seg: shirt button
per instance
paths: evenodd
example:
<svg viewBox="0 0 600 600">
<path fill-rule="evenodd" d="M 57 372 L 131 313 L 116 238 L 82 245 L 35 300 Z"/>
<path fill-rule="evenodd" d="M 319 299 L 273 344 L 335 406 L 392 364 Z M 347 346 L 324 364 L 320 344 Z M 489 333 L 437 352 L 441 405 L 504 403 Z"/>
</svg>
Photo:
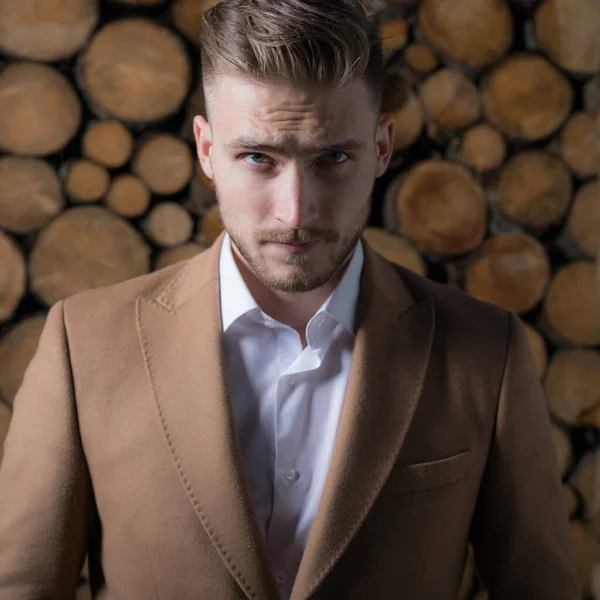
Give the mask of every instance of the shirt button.
<svg viewBox="0 0 600 600">
<path fill-rule="evenodd" d="M 293 482 L 297 481 L 299 477 L 299 472 L 295 469 L 287 469 L 284 473 L 284 475 L 285 479 L 291 482 Z"/>
<path fill-rule="evenodd" d="M 293 386 L 295 385 L 296 381 L 294 377 L 289 376 L 286 378 L 288 385 Z"/>
<path fill-rule="evenodd" d="M 279 584 L 282 584 L 286 582 L 287 580 L 287 575 L 283 572 L 278 572 L 276 575 L 276 579 Z"/>
</svg>

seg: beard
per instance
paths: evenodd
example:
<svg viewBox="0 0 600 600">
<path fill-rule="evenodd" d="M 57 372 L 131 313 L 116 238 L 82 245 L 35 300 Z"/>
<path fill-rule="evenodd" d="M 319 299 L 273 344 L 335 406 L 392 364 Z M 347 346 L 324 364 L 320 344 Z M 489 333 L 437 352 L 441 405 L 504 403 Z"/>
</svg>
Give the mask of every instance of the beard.
<svg viewBox="0 0 600 600">
<path fill-rule="evenodd" d="M 238 228 L 221 201 L 217 190 L 217 196 L 224 225 L 233 243 L 249 267 L 253 274 L 263 285 L 277 292 L 300 293 L 310 292 L 321 287 L 340 275 L 344 268 L 369 220 L 371 212 L 370 197 L 366 202 L 356 218 L 351 221 L 352 226 L 348 231 L 342 232 L 321 228 L 258 230 L 251 232 L 245 232 Z M 308 252 L 288 253 L 282 263 L 290 267 L 285 274 L 279 274 L 271 267 L 261 251 L 268 243 L 308 243 L 318 240 L 323 246 L 321 255 L 317 260 Z"/>
</svg>

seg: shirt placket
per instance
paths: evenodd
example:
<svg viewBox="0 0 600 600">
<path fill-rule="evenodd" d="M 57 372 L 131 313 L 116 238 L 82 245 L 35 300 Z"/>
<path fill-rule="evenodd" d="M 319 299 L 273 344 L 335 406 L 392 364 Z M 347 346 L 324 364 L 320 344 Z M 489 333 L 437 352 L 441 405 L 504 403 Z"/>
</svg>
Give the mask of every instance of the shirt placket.
<svg viewBox="0 0 600 600">
<path fill-rule="evenodd" d="M 267 543 L 271 562 L 282 597 L 289 597 L 301 555 L 296 537 L 296 527 L 306 495 L 310 474 L 301 462 L 301 448 L 299 448 L 297 433 L 307 426 L 301 409 L 303 399 L 307 392 L 308 386 L 305 373 L 301 373 L 301 361 L 296 372 L 288 371 L 277 380 L 274 420 L 275 424 L 275 457 L 273 489 L 273 504 L 267 539 Z M 299 341 L 292 338 L 291 332 L 278 331 L 278 352 L 281 368 L 293 362 L 293 357 L 302 351 Z"/>
</svg>

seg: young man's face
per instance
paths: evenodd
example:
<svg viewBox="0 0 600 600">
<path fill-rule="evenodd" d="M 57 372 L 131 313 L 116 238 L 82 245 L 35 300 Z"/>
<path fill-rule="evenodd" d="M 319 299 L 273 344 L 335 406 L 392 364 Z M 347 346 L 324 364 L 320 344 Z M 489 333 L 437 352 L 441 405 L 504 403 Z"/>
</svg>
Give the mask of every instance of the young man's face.
<svg viewBox="0 0 600 600">
<path fill-rule="evenodd" d="M 224 224 L 243 260 L 259 280 L 271 289 L 289 292 L 307 292 L 322 286 L 337 274 L 354 248 L 369 218 L 371 194 L 375 178 L 385 173 L 391 154 L 395 125 L 390 117 L 382 119 L 375 132 L 375 114 L 366 82 L 356 81 L 344 89 L 298 87 L 284 81 L 276 83 L 250 83 L 241 78 L 228 76 L 222 78 L 210 101 L 210 125 L 201 117 L 196 118 L 194 126 L 200 161 L 207 176 L 213 179 Z"/>
</svg>

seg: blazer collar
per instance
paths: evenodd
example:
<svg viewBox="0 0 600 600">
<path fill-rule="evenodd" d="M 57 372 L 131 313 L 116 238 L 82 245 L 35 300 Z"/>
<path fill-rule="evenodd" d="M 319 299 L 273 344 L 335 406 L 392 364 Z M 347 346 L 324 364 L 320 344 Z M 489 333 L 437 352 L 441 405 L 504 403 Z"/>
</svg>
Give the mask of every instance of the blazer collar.
<svg viewBox="0 0 600 600">
<path fill-rule="evenodd" d="M 166 284 L 137 298 L 136 310 L 138 330 L 157 413 L 160 420 L 165 443 L 187 495 L 218 554 L 249 599 L 271 600 L 280 597 L 252 503 L 244 470 L 227 383 L 221 328 L 219 293 L 219 259 L 223 233 L 209 250 L 183 263 L 182 268 Z M 396 268 L 371 250 L 363 240 L 365 255 L 357 315 L 357 335 L 350 377 L 324 492 L 295 582 L 291 600 L 303 600 L 309 597 L 330 573 L 368 513 L 396 460 L 417 406 L 427 368 L 434 325 L 433 301 L 412 296 Z"/>
</svg>

